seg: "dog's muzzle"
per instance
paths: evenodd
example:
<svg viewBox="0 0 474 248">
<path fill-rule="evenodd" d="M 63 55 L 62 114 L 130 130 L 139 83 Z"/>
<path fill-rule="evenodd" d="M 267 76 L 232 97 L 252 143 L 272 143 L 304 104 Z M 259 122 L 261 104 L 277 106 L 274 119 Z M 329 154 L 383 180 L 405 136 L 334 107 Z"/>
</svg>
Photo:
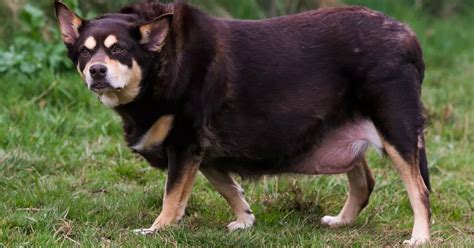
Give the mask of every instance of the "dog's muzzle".
<svg viewBox="0 0 474 248">
<path fill-rule="evenodd" d="M 90 89 L 94 92 L 99 93 L 103 93 L 112 90 L 120 90 L 123 88 L 119 88 L 113 87 L 108 80 L 107 77 L 108 70 L 106 66 L 102 64 L 94 64 L 96 65 L 92 65 L 89 69 L 90 77 L 92 78 L 92 82 L 90 85 Z"/>
<path fill-rule="evenodd" d="M 112 86 L 107 82 L 106 76 L 107 78 L 107 68 L 105 65 L 101 64 L 95 64 L 90 67 L 89 70 L 90 75 L 93 80 L 92 84 L 90 86 L 91 90 L 98 92 L 106 90 Z"/>
</svg>

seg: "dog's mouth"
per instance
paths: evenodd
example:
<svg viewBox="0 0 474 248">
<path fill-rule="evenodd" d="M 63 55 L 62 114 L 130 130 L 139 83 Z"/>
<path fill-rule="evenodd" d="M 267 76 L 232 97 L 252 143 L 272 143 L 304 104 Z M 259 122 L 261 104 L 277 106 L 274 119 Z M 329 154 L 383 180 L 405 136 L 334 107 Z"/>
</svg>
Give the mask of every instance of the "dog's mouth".
<svg viewBox="0 0 474 248">
<path fill-rule="evenodd" d="M 95 82 L 90 86 L 90 90 L 96 93 L 103 93 L 108 92 L 114 90 L 119 91 L 123 89 L 120 87 L 114 87 L 107 82 L 103 81 L 98 81 L 100 82 Z"/>
<path fill-rule="evenodd" d="M 90 90 L 94 92 L 95 93 L 104 93 L 109 91 L 113 89 L 108 83 L 104 82 L 98 82 L 96 83 L 95 83 L 90 86 Z"/>
<path fill-rule="evenodd" d="M 110 84 L 109 84 L 105 82 L 100 82 L 96 83 L 95 82 L 92 86 L 91 84 L 91 89 L 94 90 L 103 90 L 109 88 L 111 88 Z"/>
</svg>

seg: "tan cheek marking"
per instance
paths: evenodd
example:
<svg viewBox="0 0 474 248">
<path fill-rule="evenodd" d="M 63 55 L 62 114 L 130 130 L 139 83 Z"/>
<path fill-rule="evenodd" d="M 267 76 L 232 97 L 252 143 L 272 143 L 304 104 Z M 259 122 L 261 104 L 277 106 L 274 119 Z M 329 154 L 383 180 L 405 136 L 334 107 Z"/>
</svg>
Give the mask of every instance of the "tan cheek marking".
<svg viewBox="0 0 474 248">
<path fill-rule="evenodd" d="M 87 74 L 88 76 L 87 72 L 88 72 L 91 65 L 92 65 L 92 61 L 89 61 L 85 66 L 83 71 L 80 71 L 81 75 L 85 78 L 83 79 L 87 79 Z M 80 70 L 79 68 L 78 66 L 78 70 Z"/>
<path fill-rule="evenodd" d="M 115 35 L 110 35 L 105 39 L 104 43 L 105 47 L 109 48 L 113 46 L 113 45 L 117 43 L 117 39 Z"/>
<path fill-rule="evenodd" d="M 76 68 L 80 75 L 84 80 L 84 77 L 85 79 L 84 74 L 80 69 L 79 65 L 77 65 Z"/>
<path fill-rule="evenodd" d="M 140 67 L 136 62 L 137 61 L 133 61 L 132 72 L 131 70 L 132 76 L 128 83 L 123 90 L 117 92 L 117 94 L 120 99 L 120 104 L 126 104 L 134 100 L 137 95 L 139 94 L 140 90 L 140 82 L 142 78 L 142 73 Z"/>
<path fill-rule="evenodd" d="M 97 43 L 94 37 L 90 36 L 91 37 L 88 37 L 85 41 L 84 45 L 87 49 L 92 50 L 96 47 Z"/>
<path fill-rule="evenodd" d="M 125 87 L 114 92 L 118 98 L 118 105 L 123 105 L 132 102 L 136 97 L 139 93 L 141 88 L 140 84 L 142 77 L 142 72 L 140 67 L 137 62 L 133 59 L 133 64 L 131 68 L 125 72 L 121 68 L 125 66 L 118 61 L 105 56 L 104 61 L 108 68 L 110 76 L 114 79 L 111 80 L 118 80 L 122 81 L 122 78 L 125 77 L 126 81 L 123 87 Z M 127 75 L 123 75 L 124 72 Z M 87 65 L 86 68 L 87 71 Z"/>
<path fill-rule="evenodd" d="M 117 73 L 119 72 L 119 68 L 120 66 L 118 61 L 111 59 L 107 56 L 106 56 L 104 60 L 104 61 L 108 68 L 111 74 L 112 73 Z"/>
</svg>

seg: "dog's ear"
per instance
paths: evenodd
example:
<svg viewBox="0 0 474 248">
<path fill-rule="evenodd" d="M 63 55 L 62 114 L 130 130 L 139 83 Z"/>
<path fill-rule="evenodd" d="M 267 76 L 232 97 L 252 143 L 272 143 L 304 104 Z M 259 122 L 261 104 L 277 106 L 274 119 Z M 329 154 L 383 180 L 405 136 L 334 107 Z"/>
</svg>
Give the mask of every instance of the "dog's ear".
<svg viewBox="0 0 474 248">
<path fill-rule="evenodd" d="M 55 8 L 61 34 L 63 40 L 66 45 L 70 46 L 74 45 L 79 37 L 79 28 L 83 25 L 84 21 L 64 4 L 57 0 L 55 0 Z"/>
<path fill-rule="evenodd" d="M 144 45 L 147 50 L 154 52 L 160 52 L 164 45 L 165 45 L 166 39 L 170 31 L 173 15 L 172 13 L 168 13 L 163 15 L 152 21 L 140 26 L 139 29 L 141 36 L 140 40 L 140 44 Z"/>
</svg>

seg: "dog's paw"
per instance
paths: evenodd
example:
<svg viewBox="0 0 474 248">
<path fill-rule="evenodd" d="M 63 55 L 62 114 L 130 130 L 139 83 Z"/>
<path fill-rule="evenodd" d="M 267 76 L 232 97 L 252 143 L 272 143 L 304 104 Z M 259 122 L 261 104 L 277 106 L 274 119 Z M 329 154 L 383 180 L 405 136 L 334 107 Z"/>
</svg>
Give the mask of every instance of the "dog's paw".
<svg viewBox="0 0 474 248">
<path fill-rule="evenodd" d="M 144 235 L 144 236 L 148 235 L 152 235 L 156 233 L 156 229 L 136 229 L 132 231 L 134 232 L 133 233 L 137 234 L 138 235 Z"/>
<path fill-rule="evenodd" d="M 236 221 L 232 222 L 228 225 L 228 229 L 229 231 L 233 231 L 241 229 L 247 229 L 253 226 L 253 224 L 255 220 L 255 218 L 253 214 L 250 214 L 246 216 L 238 219 Z"/>
<path fill-rule="evenodd" d="M 405 240 L 402 244 L 408 247 L 417 247 L 428 243 L 429 242 L 429 238 L 415 238 L 413 237 L 409 240 Z"/>
<path fill-rule="evenodd" d="M 338 216 L 324 216 L 321 220 L 321 224 L 328 226 L 332 228 L 338 227 L 346 225 L 350 223 L 350 221 L 344 219 Z"/>
</svg>

